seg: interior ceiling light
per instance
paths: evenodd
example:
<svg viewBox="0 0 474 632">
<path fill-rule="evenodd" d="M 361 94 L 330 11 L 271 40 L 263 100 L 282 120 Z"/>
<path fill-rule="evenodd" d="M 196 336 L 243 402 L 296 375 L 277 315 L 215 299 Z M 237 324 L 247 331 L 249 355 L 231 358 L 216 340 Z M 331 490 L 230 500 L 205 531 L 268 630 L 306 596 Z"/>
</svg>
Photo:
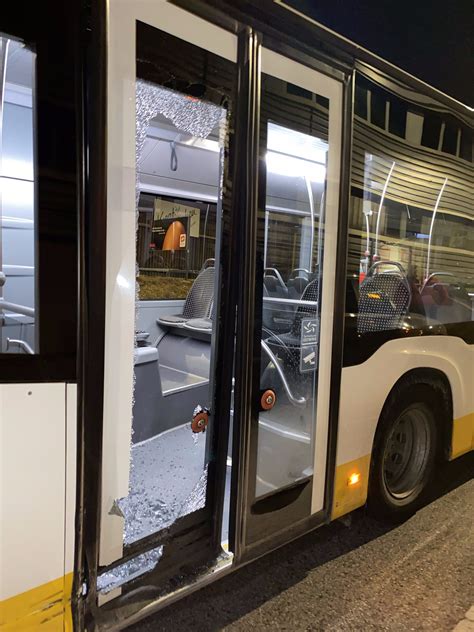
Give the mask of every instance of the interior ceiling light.
<svg viewBox="0 0 474 632">
<path fill-rule="evenodd" d="M 285 154 L 297 158 L 325 165 L 328 148 L 328 144 L 319 138 L 280 126 L 269 122 L 268 127 L 267 150 Z"/>
<path fill-rule="evenodd" d="M 285 176 L 307 178 L 312 182 L 321 183 L 325 183 L 326 173 L 326 169 L 324 165 L 313 162 L 292 156 L 271 151 L 267 151 L 266 158 L 267 170 L 271 173 Z"/>
</svg>

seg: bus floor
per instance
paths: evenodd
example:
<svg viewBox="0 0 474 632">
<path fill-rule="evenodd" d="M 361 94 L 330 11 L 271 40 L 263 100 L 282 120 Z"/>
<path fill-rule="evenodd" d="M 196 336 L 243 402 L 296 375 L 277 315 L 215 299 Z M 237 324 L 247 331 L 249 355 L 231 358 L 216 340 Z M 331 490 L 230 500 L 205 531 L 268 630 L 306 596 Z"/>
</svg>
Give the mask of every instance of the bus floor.
<svg viewBox="0 0 474 632">
<path fill-rule="evenodd" d="M 124 544 L 130 544 L 168 527 L 178 519 L 204 506 L 206 497 L 207 477 L 207 466 L 205 462 L 206 433 L 193 434 L 188 423 L 162 433 L 145 441 L 132 445 L 131 449 L 129 495 L 118 501 L 118 506 L 125 519 L 124 536 Z M 227 541 L 230 483 L 230 466 L 227 469 L 222 540 Z"/>
</svg>

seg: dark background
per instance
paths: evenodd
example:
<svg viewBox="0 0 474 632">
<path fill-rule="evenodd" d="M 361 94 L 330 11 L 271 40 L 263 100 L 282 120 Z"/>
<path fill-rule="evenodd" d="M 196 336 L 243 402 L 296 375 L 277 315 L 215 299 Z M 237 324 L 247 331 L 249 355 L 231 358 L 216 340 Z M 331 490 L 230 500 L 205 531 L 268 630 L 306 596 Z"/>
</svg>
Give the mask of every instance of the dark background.
<svg viewBox="0 0 474 632">
<path fill-rule="evenodd" d="M 283 0 L 289 4 L 342 35 L 464 103 L 474 107 L 474 0 Z"/>
</svg>

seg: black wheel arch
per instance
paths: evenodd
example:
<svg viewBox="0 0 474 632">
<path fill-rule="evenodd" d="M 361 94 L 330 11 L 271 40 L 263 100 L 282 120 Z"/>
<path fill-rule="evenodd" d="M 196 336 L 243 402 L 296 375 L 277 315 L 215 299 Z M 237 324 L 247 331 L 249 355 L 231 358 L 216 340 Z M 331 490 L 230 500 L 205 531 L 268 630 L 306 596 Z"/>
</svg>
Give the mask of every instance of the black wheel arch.
<svg viewBox="0 0 474 632">
<path fill-rule="evenodd" d="M 401 376 L 393 386 L 386 398 L 378 422 L 376 432 L 374 436 L 374 446 L 380 421 L 386 408 L 389 404 L 395 394 L 399 394 L 405 388 L 419 384 L 423 384 L 431 389 L 435 398 L 436 405 L 432 408 L 436 416 L 440 433 L 440 451 L 439 455 L 444 461 L 450 458 L 452 440 L 453 424 L 453 406 L 451 385 L 449 379 L 445 373 L 441 370 L 429 367 L 420 367 L 408 371 Z"/>
</svg>

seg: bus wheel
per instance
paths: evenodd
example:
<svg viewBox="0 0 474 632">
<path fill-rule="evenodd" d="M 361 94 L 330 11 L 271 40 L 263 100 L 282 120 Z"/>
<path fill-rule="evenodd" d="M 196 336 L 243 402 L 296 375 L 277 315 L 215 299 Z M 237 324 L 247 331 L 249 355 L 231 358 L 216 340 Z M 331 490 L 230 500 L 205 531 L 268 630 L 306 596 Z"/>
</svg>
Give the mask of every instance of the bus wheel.
<svg viewBox="0 0 474 632">
<path fill-rule="evenodd" d="M 378 518 L 399 521 L 407 518 L 429 500 L 434 475 L 439 442 L 436 405 L 437 399 L 436 393 L 425 384 L 420 383 L 400 388 L 394 388 L 385 405 L 377 428 L 369 484 L 368 505 L 370 512 Z"/>
</svg>

